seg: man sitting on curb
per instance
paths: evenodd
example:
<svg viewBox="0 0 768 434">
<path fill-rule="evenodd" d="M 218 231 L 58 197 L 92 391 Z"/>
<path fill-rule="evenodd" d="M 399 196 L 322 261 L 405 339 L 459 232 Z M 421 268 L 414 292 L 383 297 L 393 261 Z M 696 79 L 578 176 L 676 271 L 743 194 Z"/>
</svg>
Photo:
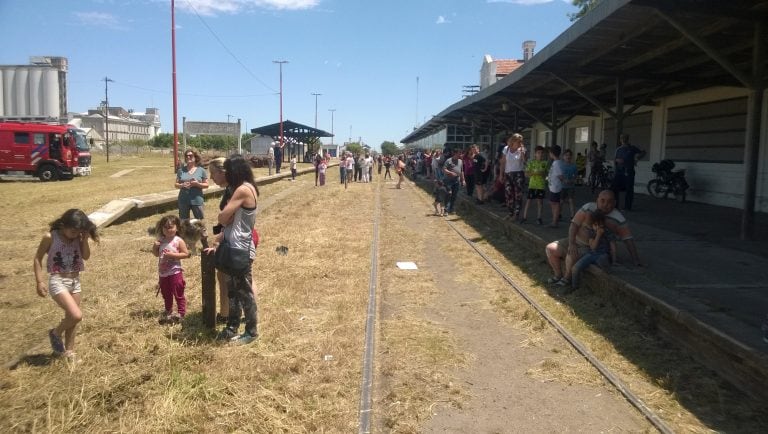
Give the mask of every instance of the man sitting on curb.
<svg viewBox="0 0 768 434">
<path fill-rule="evenodd" d="M 642 266 L 634 240 L 625 218 L 621 212 L 614 207 L 616 202 L 614 194 L 611 190 L 600 191 L 596 202 L 589 202 L 582 206 L 572 219 L 568 232 L 568 238 L 555 241 L 547 245 L 545 250 L 548 261 L 555 275 L 547 281 L 551 283 L 555 283 L 561 280 L 564 274 L 562 269 L 561 262 L 567 255 L 571 256 L 573 263 L 579 259 L 580 248 L 585 246 L 588 250 L 588 239 L 584 225 L 588 213 L 593 213 L 599 209 L 605 216 L 605 223 L 606 229 L 613 233 L 617 239 L 623 241 L 635 265 Z"/>
</svg>

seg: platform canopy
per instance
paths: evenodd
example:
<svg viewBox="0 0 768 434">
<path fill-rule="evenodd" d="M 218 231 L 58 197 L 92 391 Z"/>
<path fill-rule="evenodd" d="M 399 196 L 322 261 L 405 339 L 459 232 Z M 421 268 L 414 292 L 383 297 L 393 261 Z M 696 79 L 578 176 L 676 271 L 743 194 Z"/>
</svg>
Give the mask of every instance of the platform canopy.
<svg viewBox="0 0 768 434">
<path fill-rule="evenodd" d="M 331 133 L 288 120 L 283 122 L 283 137 L 292 142 L 297 141 L 302 142 L 309 138 L 334 137 Z M 273 124 L 251 129 L 251 133 L 258 134 L 266 136 L 270 136 L 276 139 L 280 137 L 280 123 Z"/>
<path fill-rule="evenodd" d="M 768 20 L 768 0 L 612 0 L 601 2 L 522 66 L 495 83 L 445 109 L 402 139 L 402 143 L 409 144 L 439 132 L 448 125 L 463 125 L 489 131 L 523 131 L 537 122 L 556 129 L 577 115 L 596 116 L 601 111 L 619 119 L 643 105 L 655 105 L 655 99 L 716 86 L 731 86 L 763 90 L 768 79 L 768 61 L 765 24 Z M 632 107 L 617 113 L 615 107 Z M 623 99 L 623 105 L 617 105 L 617 98 Z"/>
</svg>

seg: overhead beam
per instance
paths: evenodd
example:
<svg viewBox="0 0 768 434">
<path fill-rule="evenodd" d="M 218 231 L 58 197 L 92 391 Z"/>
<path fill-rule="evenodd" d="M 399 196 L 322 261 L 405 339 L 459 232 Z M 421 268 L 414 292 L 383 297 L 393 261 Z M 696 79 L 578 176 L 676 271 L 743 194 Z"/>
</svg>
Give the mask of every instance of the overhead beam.
<svg viewBox="0 0 768 434">
<path fill-rule="evenodd" d="M 509 102 L 520 110 L 525 113 L 538 122 L 543 124 L 548 127 L 551 131 L 553 129 L 551 124 L 543 119 L 543 117 L 535 114 L 531 112 L 527 109 L 514 101 Z"/>
<path fill-rule="evenodd" d="M 662 82 L 673 81 L 684 82 L 697 78 L 686 74 L 663 73 L 638 71 L 637 69 L 625 71 L 620 68 L 602 69 L 594 69 L 589 70 L 573 68 L 542 68 L 542 70 L 550 74 L 555 74 L 561 76 L 567 76 L 571 78 L 579 78 L 594 81 L 601 79 L 608 79 L 612 80 L 619 73 L 629 80 L 638 80 Z"/>
<path fill-rule="evenodd" d="M 670 53 L 686 45 L 690 41 L 685 37 L 680 37 L 651 50 L 647 50 L 637 56 L 633 56 L 631 60 L 622 64 L 616 66 L 615 70 L 630 73 L 637 65 L 641 65 L 660 56 Z M 699 29 L 700 33 L 705 36 L 717 33 L 728 27 L 729 23 L 725 21 L 720 21 L 704 29 Z"/>
<path fill-rule="evenodd" d="M 630 40 L 641 35 L 658 24 L 660 21 L 657 17 L 646 21 L 627 32 L 622 34 L 622 38 L 618 39 L 611 43 L 593 50 L 590 55 L 585 57 L 575 65 L 577 69 L 580 69 L 586 67 L 596 60 L 599 59 L 625 44 L 627 40 Z"/>
<path fill-rule="evenodd" d="M 743 209 L 740 236 L 743 241 L 754 238 L 755 203 L 758 166 L 760 159 L 759 154 L 761 138 L 761 120 L 766 83 L 764 77 L 766 71 L 765 60 L 768 55 L 766 39 L 768 31 L 764 22 L 757 22 L 754 26 L 754 40 L 752 73 L 754 86 L 750 91 L 747 118 L 747 125 L 744 161 L 745 169 L 744 205 Z"/>
<path fill-rule="evenodd" d="M 589 94 L 582 89 L 566 80 L 566 79 L 558 75 L 551 73 L 552 76 L 561 82 L 588 101 L 596 107 L 601 110 L 609 114 L 613 117 L 616 117 L 616 113 L 604 104 L 598 100 L 594 98 Z"/>
<path fill-rule="evenodd" d="M 730 1 L 719 0 L 699 1 L 694 4 L 690 4 L 693 2 L 675 2 L 667 0 L 635 0 L 633 4 L 639 6 L 644 6 L 660 10 L 681 12 L 692 16 L 711 17 L 729 17 L 741 20 L 741 21 L 756 22 L 768 19 L 768 12 L 751 9 L 750 6 L 754 6 L 753 0 L 728 0 Z"/>
<path fill-rule="evenodd" d="M 746 87 L 749 88 L 753 87 L 750 78 L 745 74 L 734 66 L 729 60 L 700 37 L 689 30 L 681 23 L 676 19 L 663 11 L 657 8 L 655 12 L 686 37 L 725 69 Z"/>
</svg>

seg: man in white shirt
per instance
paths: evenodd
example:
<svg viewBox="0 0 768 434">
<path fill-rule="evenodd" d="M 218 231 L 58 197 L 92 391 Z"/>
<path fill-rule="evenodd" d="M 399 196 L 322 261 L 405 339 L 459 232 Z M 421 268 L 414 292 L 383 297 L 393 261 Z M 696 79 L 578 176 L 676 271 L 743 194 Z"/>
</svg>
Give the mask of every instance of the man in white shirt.
<svg viewBox="0 0 768 434">
<path fill-rule="evenodd" d="M 549 227 L 554 228 L 558 228 L 558 218 L 559 220 L 561 206 L 560 201 L 560 195 L 563 187 L 564 179 L 564 175 L 562 167 L 562 160 L 560 160 L 561 146 L 555 145 L 550 148 L 549 154 L 552 161 L 548 177 L 549 189 L 549 197 L 552 214 L 552 222 Z"/>
<path fill-rule="evenodd" d="M 271 146 L 268 149 L 268 161 L 269 173 L 270 177 L 272 175 L 272 171 L 275 160 L 274 147 L 274 141 Z"/>
</svg>

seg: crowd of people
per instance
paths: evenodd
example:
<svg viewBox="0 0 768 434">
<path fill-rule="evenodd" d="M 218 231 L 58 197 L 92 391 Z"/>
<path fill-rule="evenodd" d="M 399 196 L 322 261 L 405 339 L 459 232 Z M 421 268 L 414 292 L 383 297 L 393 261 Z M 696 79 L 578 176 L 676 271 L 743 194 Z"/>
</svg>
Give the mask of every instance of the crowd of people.
<svg viewBox="0 0 768 434">
<path fill-rule="evenodd" d="M 624 210 L 632 209 L 635 163 L 645 152 L 630 144 L 628 135 L 622 134 L 615 155 L 616 177 L 612 188 L 600 191 L 595 199 L 574 209 L 575 187 L 595 175 L 606 160 L 605 145 L 600 150 L 594 141 L 584 155 L 577 153 L 577 164 L 570 149 L 563 151 L 557 144 L 548 148 L 535 146 L 532 159 L 521 135 L 513 133 L 495 152 L 473 145 L 465 150 L 445 148 L 441 150 L 405 152 L 399 155 L 343 154 L 339 157 L 340 182 L 346 186 L 351 182 L 372 183 L 374 172 L 392 181 L 392 166 L 398 177 L 396 188 L 401 189 L 406 172 L 414 178 L 422 177 L 434 183 L 434 213 L 440 217 L 453 212 L 461 190 L 481 207 L 494 199 L 506 208 L 506 218 L 521 224 L 527 223 L 532 202 L 535 206 L 537 225 L 544 225 L 544 200 L 550 203 L 550 227 L 557 228 L 564 210 L 569 221 L 567 236 L 548 243 L 544 251 L 553 275 L 546 281 L 568 293 L 578 289 L 582 272 L 593 264 L 606 269 L 617 263 L 617 242 L 623 242 L 634 266 L 643 266 L 626 217 L 619 209 L 619 193 L 625 190 Z M 54 354 L 74 359 L 76 329 L 82 319 L 80 274 L 91 254 L 89 240 L 100 241 L 97 227 L 82 210 L 70 209 L 50 224 L 38 247 L 33 263 L 37 294 L 43 297 L 50 296 L 64 312 L 64 318 L 47 332 Z M 178 190 L 178 215 L 166 215 L 157 220 L 151 252 L 158 258 L 158 294 L 162 294 L 163 310 L 159 322 L 164 325 L 182 322 L 187 310 L 182 260 L 190 257 L 190 248 L 178 232 L 189 218 L 203 219 L 203 190 L 210 186 L 198 152 L 187 150 L 174 184 Z M 240 154 L 228 158 L 218 157 L 209 162 L 210 179 L 224 190 L 210 248 L 205 232 L 202 237 L 205 254 L 214 254 L 223 244 L 246 251 L 249 264 L 254 260 L 259 235 L 254 226 L 259 193 L 248 161 Z M 257 304 L 251 269 L 249 265 L 244 272 L 235 274 L 217 270 L 220 303 L 216 322 L 225 324 L 216 339 L 237 344 L 246 344 L 258 338 Z M 325 185 L 330 156 L 317 154 L 313 157 L 316 187 Z M 296 156 L 290 155 L 291 180 L 296 178 Z M 762 326 L 763 337 L 768 343 L 768 318 Z M 238 332 L 244 316 L 244 332 Z"/>
<path fill-rule="evenodd" d="M 434 215 L 442 216 L 454 212 L 457 198 L 461 189 L 480 206 L 494 199 L 506 209 L 506 219 L 521 224 L 528 223 L 533 203 L 536 211 L 535 223 L 545 225 L 545 199 L 549 204 L 548 227 L 558 228 L 565 218 L 569 220 L 568 237 L 546 245 L 546 256 L 554 274 L 547 283 L 562 287 L 565 294 L 578 288 L 581 272 L 592 264 L 606 268 L 616 263 L 616 244 L 619 240 L 625 245 L 634 264 L 642 266 L 627 220 L 618 207 L 618 193 L 626 190 L 625 209 L 631 209 L 634 166 L 645 152 L 629 144 L 629 137 L 623 134 L 614 159 L 618 176 L 613 188 L 600 191 L 595 201 L 576 208 L 575 203 L 576 186 L 588 184 L 589 173 L 595 173 L 606 161 L 605 147 L 600 151 L 594 142 L 591 149 L 574 157 L 572 150 L 555 145 L 548 147 L 536 146 L 531 154 L 520 134 L 511 134 L 492 155 L 492 150 L 474 145 L 465 150 L 446 148 L 441 150 L 412 152 L 403 155 L 413 177 L 424 177 L 434 183 Z"/>
</svg>

